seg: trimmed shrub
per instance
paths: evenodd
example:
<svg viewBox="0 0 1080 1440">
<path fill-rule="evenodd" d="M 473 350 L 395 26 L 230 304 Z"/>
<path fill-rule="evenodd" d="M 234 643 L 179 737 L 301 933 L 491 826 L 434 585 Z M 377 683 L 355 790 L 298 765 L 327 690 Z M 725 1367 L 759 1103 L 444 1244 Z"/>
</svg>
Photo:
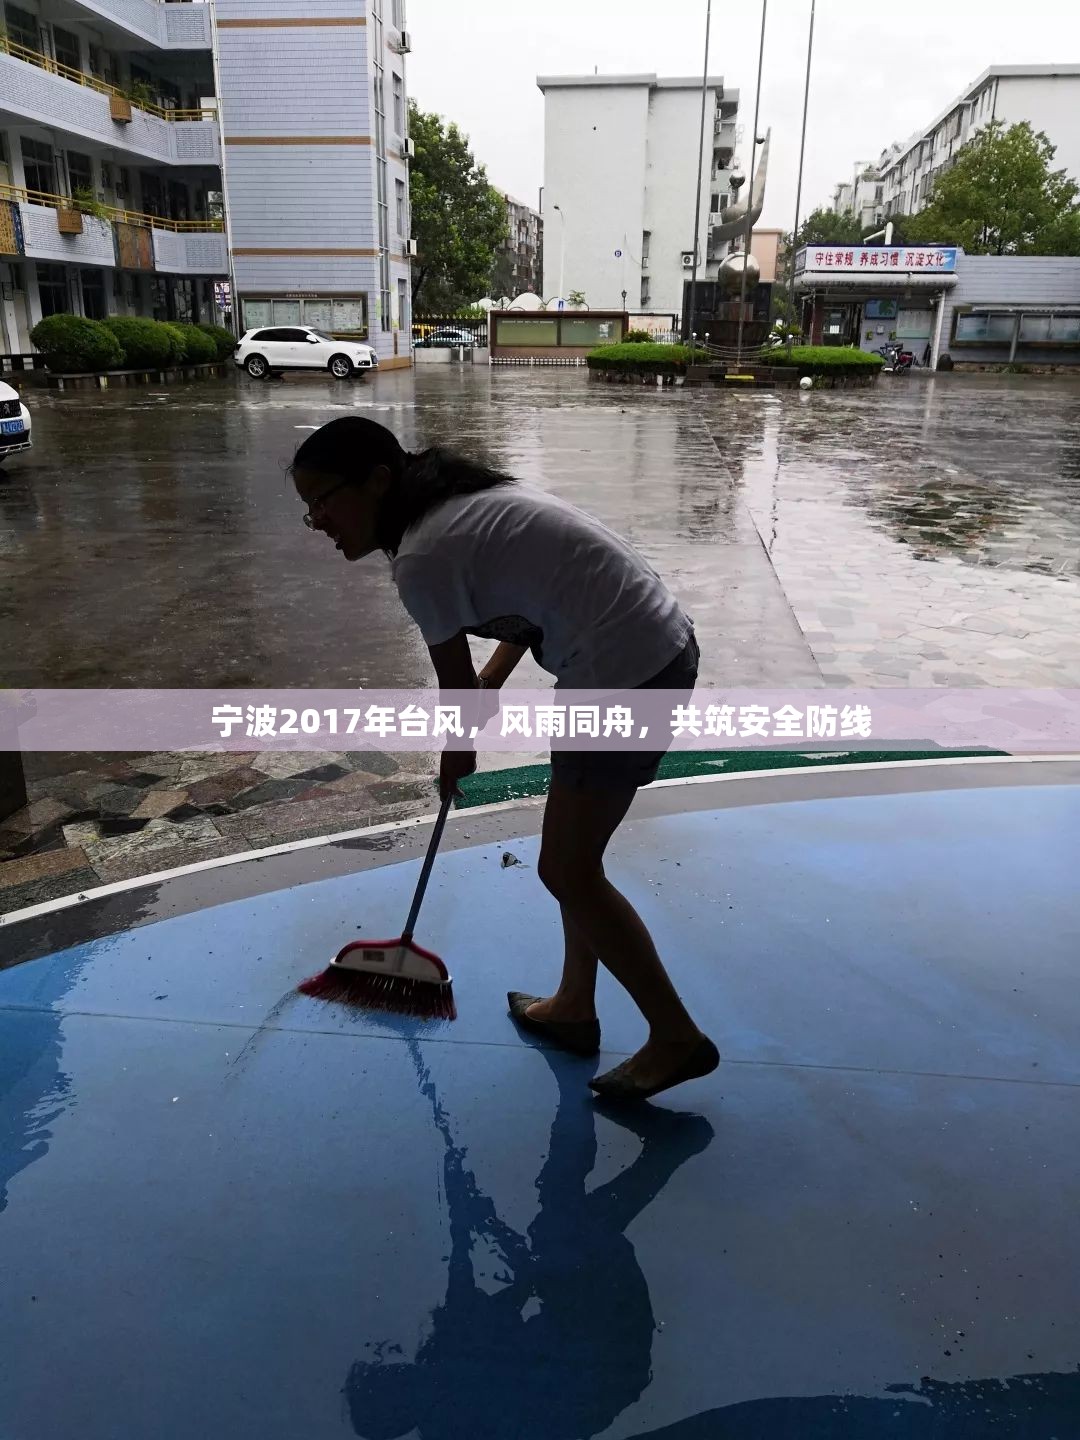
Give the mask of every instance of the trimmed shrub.
<svg viewBox="0 0 1080 1440">
<path fill-rule="evenodd" d="M 125 368 L 138 369 L 164 368 L 171 363 L 173 348 L 172 341 L 164 326 L 149 318 L 113 316 L 102 322 L 116 338 L 122 350 L 122 363 Z"/>
<path fill-rule="evenodd" d="M 186 337 L 180 324 L 172 322 L 163 322 L 157 322 L 170 341 L 170 364 L 184 364 L 187 346 Z"/>
<path fill-rule="evenodd" d="M 236 345 L 236 338 L 231 330 L 217 324 L 204 323 L 197 327 L 214 341 L 217 352 L 217 359 L 224 360 L 231 357 Z"/>
<path fill-rule="evenodd" d="M 880 369 L 884 363 L 883 356 L 865 352 L 855 347 L 831 346 L 795 346 L 789 349 L 780 346 L 764 352 L 756 363 L 779 367 L 788 366 L 796 367 L 803 373 L 811 375 L 818 374 L 867 372 L 871 369 Z"/>
<path fill-rule="evenodd" d="M 650 342 L 652 338 L 650 334 L 647 330 L 639 329 L 632 329 L 627 331 L 623 339 L 623 343 L 637 344 Z"/>
<path fill-rule="evenodd" d="M 677 344 L 665 344 L 630 341 L 601 347 L 587 355 L 587 363 L 590 368 L 659 374 L 684 374 L 688 364 L 709 362 L 710 357 L 705 350 L 692 351 L 688 346 Z"/>
<path fill-rule="evenodd" d="M 183 347 L 182 362 L 189 364 L 198 364 L 211 362 L 217 359 L 217 347 L 215 341 L 196 325 L 188 323 L 173 322 L 170 327 L 179 333 Z"/>
<path fill-rule="evenodd" d="M 57 314 L 42 319 L 30 332 L 31 341 L 45 356 L 48 368 L 53 372 L 70 373 L 99 371 L 120 367 L 123 358 L 120 343 L 104 323 L 68 314 Z"/>
</svg>

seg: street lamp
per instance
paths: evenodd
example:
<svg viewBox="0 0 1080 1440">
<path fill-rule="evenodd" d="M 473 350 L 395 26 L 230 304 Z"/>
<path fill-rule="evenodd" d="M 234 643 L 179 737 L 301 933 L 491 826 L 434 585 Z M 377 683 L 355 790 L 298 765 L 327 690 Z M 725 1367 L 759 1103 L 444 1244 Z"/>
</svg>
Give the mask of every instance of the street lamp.
<svg viewBox="0 0 1080 1440">
<path fill-rule="evenodd" d="M 565 270 L 565 244 L 566 232 L 565 215 L 560 206 L 556 204 L 551 208 L 559 214 L 561 223 L 560 261 L 559 278 L 559 298 L 565 300 L 564 286 Z"/>
</svg>

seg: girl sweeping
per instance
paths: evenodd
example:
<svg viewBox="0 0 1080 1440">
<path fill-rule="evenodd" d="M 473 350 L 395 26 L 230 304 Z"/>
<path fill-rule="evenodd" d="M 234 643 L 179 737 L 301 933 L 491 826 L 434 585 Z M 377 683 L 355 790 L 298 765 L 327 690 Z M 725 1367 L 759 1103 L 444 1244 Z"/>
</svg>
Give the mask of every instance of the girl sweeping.
<svg viewBox="0 0 1080 1440">
<path fill-rule="evenodd" d="M 400 596 L 426 641 L 441 690 L 502 687 L 527 651 L 565 688 L 616 691 L 644 688 L 691 692 L 697 677 L 698 650 L 691 623 L 661 580 L 629 544 L 581 511 L 551 496 L 517 484 L 511 477 L 437 449 L 410 456 L 389 429 L 353 415 L 334 420 L 311 435 L 297 450 L 292 473 L 309 528 L 324 532 L 350 562 L 382 550 Z M 541 880 L 560 905 L 565 941 L 563 974 L 557 992 L 546 999 L 511 991 L 509 1012 L 518 1024 L 579 1055 L 595 1055 L 601 1043 L 594 998 L 599 960 L 628 991 L 650 1026 L 646 1044 L 626 1062 L 588 1083 L 604 1099 L 640 1100 L 716 1069 L 719 1052 L 687 1014 L 640 916 L 604 874 L 603 853 L 640 787 L 654 781 L 663 752 L 554 749 L 538 869 Z M 441 759 L 440 788 L 444 797 L 477 767 L 473 750 L 447 749 Z M 496 650 L 477 676 L 469 648 L 469 635 L 498 640 Z"/>
</svg>

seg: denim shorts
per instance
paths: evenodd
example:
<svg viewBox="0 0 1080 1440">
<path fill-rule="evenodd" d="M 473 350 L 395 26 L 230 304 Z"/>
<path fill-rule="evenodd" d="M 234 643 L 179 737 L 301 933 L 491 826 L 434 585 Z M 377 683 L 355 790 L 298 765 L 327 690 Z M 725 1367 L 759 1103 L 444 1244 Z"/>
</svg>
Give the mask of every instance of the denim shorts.
<svg viewBox="0 0 1080 1440">
<path fill-rule="evenodd" d="M 569 749 L 553 745 L 551 753 L 552 778 L 575 788 L 645 786 L 654 782 L 668 746 L 656 751 L 632 750 Z M 678 692 L 673 698 L 673 704 L 688 704 L 697 680 L 700 654 L 695 635 L 692 631 L 684 649 L 660 672 L 633 689 L 662 689 Z"/>
</svg>

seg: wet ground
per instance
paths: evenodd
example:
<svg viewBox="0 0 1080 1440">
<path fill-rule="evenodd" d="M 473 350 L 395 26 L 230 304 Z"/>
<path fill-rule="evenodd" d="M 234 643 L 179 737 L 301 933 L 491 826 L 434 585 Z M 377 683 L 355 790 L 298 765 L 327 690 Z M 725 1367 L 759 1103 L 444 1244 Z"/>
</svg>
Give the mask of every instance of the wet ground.
<svg viewBox="0 0 1080 1440">
<path fill-rule="evenodd" d="M 353 409 L 383 420 L 414 450 L 433 443 L 456 446 L 579 503 L 631 538 L 669 580 L 698 625 L 704 685 L 1080 685 L 1080 384 L 1023 377 L 883 378 L 872 391 L 796 393 L 591 387 L 583 370 L 447 368 L 344 386 L 319 378 L 69 394 L 32 391 L 36 450 L 0 471 L 0 684 L 11 686 L 419 685 L 430 682 L 429 660 L 378 559 L 348 567 L 323 537 L 306 532 L 286 471 L 296 446 L 313 427 Z M 179 757 L 27 757 L 33 805 L 1 825 L 0 909 L 169 864 L 422 810 L 430 801 L 422 757 L 376 756 L 371 770 L 351 756 Z M 531 663 L 520 670 L 523 683 L 543 681 Z"/>
</svg>

